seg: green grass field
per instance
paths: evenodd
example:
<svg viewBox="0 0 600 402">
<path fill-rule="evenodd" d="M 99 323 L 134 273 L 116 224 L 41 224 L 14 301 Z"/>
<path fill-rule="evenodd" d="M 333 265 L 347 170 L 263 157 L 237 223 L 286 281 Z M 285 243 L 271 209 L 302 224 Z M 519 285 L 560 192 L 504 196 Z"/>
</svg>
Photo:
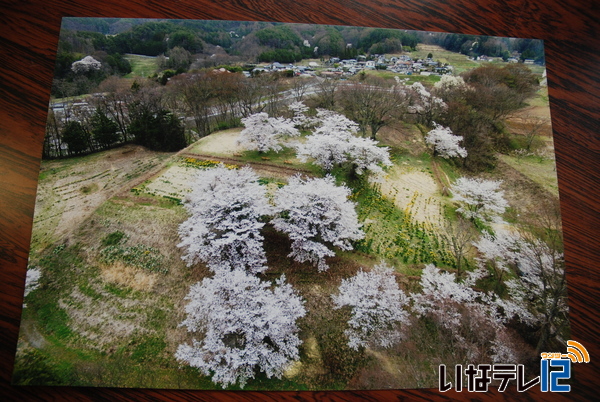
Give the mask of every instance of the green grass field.
<svg viewBox="0 0 600 402">
<path fill-rule="evenodd" d="M 130 63 L 132 68 L 132 72 L 126 75 L 125 78 L 147 77 L 151 76 L 157 72 L 157 62 L 156 57 L 147 56 L 130 54 L 126 54 L 125 57 Z"/>
<path fill-rule="evenodd" d="M 429 53 L 432 53 L 434 60 L 444 63 L 448 63 L 454 67 L 454 73 L 457 75 L 468 70 L 479 67 L 481 63 L 468 59 L 466 55 L 445 50 L 438 46 L 426 45 L 419 45 L 416 51 L 411 52 L 411 57 L 425 59 Z"/>
</svg>

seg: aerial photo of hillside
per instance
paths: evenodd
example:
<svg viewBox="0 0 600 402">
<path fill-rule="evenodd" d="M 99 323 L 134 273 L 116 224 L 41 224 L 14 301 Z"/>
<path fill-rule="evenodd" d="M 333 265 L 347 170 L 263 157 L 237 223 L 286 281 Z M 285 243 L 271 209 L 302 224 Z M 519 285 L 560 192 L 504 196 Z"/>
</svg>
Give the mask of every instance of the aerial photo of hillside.
<svg viewBox="0 0 600 402">
<path fill-rule="evenodd" d="M 559 349 L 569 337 L 561 222 L 542 41 L 372 28 L 258 22 L 84 18 L 64 18 L 59 39 L 37 195 L 21 327 L 13 377 L 13 384 L 198 389 L 295 390 L 438 388 L 439 367 L 474 364 L 523 364 L 530 376 L 538 370 L 540 352 Z"/>
</svg>

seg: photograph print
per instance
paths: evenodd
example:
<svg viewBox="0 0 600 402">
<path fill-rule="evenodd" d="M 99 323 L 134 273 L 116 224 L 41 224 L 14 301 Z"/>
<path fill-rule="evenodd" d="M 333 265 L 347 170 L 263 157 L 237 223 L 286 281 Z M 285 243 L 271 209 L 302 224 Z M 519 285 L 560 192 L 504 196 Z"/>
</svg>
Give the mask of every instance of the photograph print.
<svg viewBox="0 0 600 402">
<path fill-rule="evenodd" d="M 239 390 L 329 390 L 438 388 L 440 364 L 453 373 L 457 364 L 522 364 L 529 378 L 539 371 L 539 353 L 564 349 L 569 332 L 561 222 L 543 45 L 539 40 L 375 28 L 258 22 L 87 18 L 64 18 L 59 38 L 41 164 L 13 384 L 137 388 Z"/>
</svg>

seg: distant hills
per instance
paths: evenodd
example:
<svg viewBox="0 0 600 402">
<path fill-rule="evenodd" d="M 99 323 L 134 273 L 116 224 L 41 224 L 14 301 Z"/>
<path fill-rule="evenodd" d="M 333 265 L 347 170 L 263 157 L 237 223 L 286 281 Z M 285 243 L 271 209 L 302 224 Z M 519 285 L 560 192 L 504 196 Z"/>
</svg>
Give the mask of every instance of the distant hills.
<svg viewBox="0 0 600 402">
<path fill-rule="evenodd" d="M 383 28 L 238 21 L 173 20 L 157 19 L 79 18 L 70 17 L 63 19 L 57 52 L 52 94 L 58 97 L 87 93 L 108 77 L 115 75 L 122 76 L 131 72 L 131 66 L 124 54 L 134 54 L 152 56 L 161 56 L 160 70 L 171 69 L 174 75 L 192 69 L 213 68 L 217 66 L 235 66 L 263 62 L 296 63 L 302 60 L 316 58 L 327 60 L 331 58 L 352 59 L 362 56 L 375 61 L 378 55 L 398 54 L 415 50 L 420 43 L 438 45 L 448 50 L 474 57 L 482 56 L 529 59 L 544 63 L 543 43 L 538 40 L 423 32 Z M 102 67 L 75 74 L 72 70 L 74 63 L 81 61 L 89 55 Z"/>
<path fill-rule="evenodd" d="M 294 59 L 312 57 L 329 57 L 352 58 L 360 54 L 382 54 L 414 49 L 420 43 L 436 44 L 446 49 L 475 57 L 482 55 L 507 58 L 516 55 L 542 62 L 544 57 L 542 40 L 503 38 L 482 36 L 361 27 L 238 21 L 172 20 L 156 19 L 104 18 L 87 18 L 71 17 L 63 19 L 62 29 L 68 31 L 95 33 L 115 38 L 111 50 L 121 53 L 135 53 L 154 56 L 164 53 L 176 46 L 180 46 L 194 54 L 210 51 L 216 46 L 228 54 L 256 61 L 271 59 L 276 55 L 281 63 Z"/>
</svg>

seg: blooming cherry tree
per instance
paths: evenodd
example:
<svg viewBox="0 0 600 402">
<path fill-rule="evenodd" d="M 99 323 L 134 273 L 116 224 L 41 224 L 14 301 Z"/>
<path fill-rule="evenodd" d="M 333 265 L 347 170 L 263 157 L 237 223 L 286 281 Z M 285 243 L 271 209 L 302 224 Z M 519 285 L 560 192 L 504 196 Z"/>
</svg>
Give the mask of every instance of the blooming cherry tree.
<svg viewBox="0 0 600 402">
<path fill-rule="evenodd" d="M 302 143 L 296 143 L 297 156 L 302 162 L 306 162 L 310 158 L 314 159 L 314 163 L 328 172 L 335 167 L 347 162 L 351 164 L 354 171 L 360 175 L 367 170 L 378 175 L 383 172 L 381 166 L 392 166 L 389 156 L 389 151 L 387 147 L 377 147 L 378 141 L 354 136 L 358 129 L 358 125 L 354 122 L 337 113 L 325 110 L 319 110 L 317 118 L 322 119 L 319 127 Z"/>
<path fill-rule="evenodd" d="M 495 278 L 498 282 L 502 281 L 504 275 L 511 272 L 510 265 L 517 256 L 518 246 L 521 240 L 519 236 L 513 233 L 503 230 L 498 230 L 494 235 L 484 232 L 481 238 L 473 244 L 480 253 L 480 257 L 476 258 L 480 267 L 483 268 L 488 264 L 493 268 Z"/>
<path fill-rule="evenodd" d="M 447 109 L 447 104 L 440 98 L 433 95 L 419 82 L 415 82 L 409 87 L 412 91 L 414 95 L 412 105 L 409 109 L 410 112 L 420 115 L 422 122 L 429 126 L 432 123 L 436 116 Z"/>
<path fill-rule="evenodd" d="M 269 117 L 267 113 L 263 112 L 251 115 L 241 120 L 245 127 L 241 132 L 237 143 L 249 150 L 256 150 L 260 152 L 265 152 L 272 150 L 278 152 L 282 149 L 280 142 L 285 136 L 297 136 L 301 134 L 294 126 L 294 122 L 280 117 L 277 118 Z"/>
<path fill-rule="evenodd" d="M 436 82 L 433 86 L 437 89 L 450 89 L 458 87 L 462 87 L 467 85 L 462 77 L 445 74 L 446 75 L 442 75 L 440 81 Z"/>
<path fill-rule="evenodd" d="M 348 136 L 357 133 L 359 129 L 359 125 L 355 122 L 338 113 L 324 109 L 318 109 L 316 118 L 318 126 L 315 130 L 313 134 L 335 135 Z"/>
<path fill-rule="evenodd" d="M 305 138 L 305 143 L 296 143 L 294 146 L 297 152 L 297 156 L 302 163 L 307 162 L 310 158 L 314 159 L 314 164 L 329 172 L 336 166 L 340 165 L 347 161 L 348 141 L 350 139 L 343 136 L 319 134 L 313 134 Z"/>
<path fill-rule="evenodd" d="M 479 359 L 487 355 L 495 362 L 516 362 L 516 349 L 501 320 L 496 313 L 495 306 L 489 303 L 489 295 L 476 291 L 472 287 L 477 279 L 485 275 L 485 271 L 481 270 L 470 272 L 468 278 L 462 282 L 457 282 L 454 274 L 445 272 L 430 264 L 424 268 L 421 278 L 422 293 L 412 294 L 413 310 L 419 316 L 427 316 L 452 336 L 453 343 L 467 352 L 469 360 Z"/>
<path fill-rule="evenodd" d="M 202 171 L 198 174 L 191 193 L 186 201 L 185 205 L 191 216 L 179 226 L 179 232 L 182 242 L 177 246 L 187 250 L 183 257 L 189 266 L 199 261 L 205 262 L 213 272 L 222 269 L 229 270 L 235 268 L 246 269 L 256 273 L 265 270 L 266 257 L 263 247 L 263 236 L 259 233 L 264 225 L 258 218 L 270 212 L 270 207 L 266 198 L 265 187 L 258 184 L 258 177 L 250 167 L 232 170 L 221 165 L 215 168 Z"/>
<path fill-rule="evenodd" d="M 26 274 L 24 293 L 24 297 L 28 296 L 31 292 L 39 288 L 40 284 L 41 275 L 42 273 L 40 267 L 36 267 L 32 268 L 28 268 Z M 23 303 L 23 308 L 27 307 L 27 303 Z"/>
<path fill-rule="evenodd" d="M 448 103 L 455 101 L 459 101 L 465 98 L 465 96 L 475 90 L 473 87 L 466 83 L 461 76 L 442 75 L 441 79 L 433 85 L 433 89 L 432 92 L 437 96 L 441 98 Z"/>
<path fill-rule="evenodd" d="M 468 219 L 474 219 L 491 220 L 503 213 L 508 206 L 507 201 L 503 198 L 504 192 L 500 189 L 501 181 L 495 181 L 473 178 L 462 177 L 457 180 L 451 189 L 455 200 L 466 205 L 456 210 Z"/>
<path fill-rule="evenodd" d="M 338 113 L 324 109 L 318 109 L 316 121 L 318 126 L 311 135 L 307 137 L 305 143 L 296 143 L 297 156 L 302 162 L 306 162 L 310 158 L 314 158 L 316 164 L 329 172 L 335 165 L 340 165 L 348 160 L 347 156 L 349 149 L 348 143 L 353 138 L 353 134 L 358 131 L 358 124 L 350 120 Z"/>
<path fill-rule="evenodd" d="M 443 272 L 432 264 L 428 264 L 423 270 L 421 278 L 421 282 L 422 292 L 418 294 L 412 294 L 413 310 L 419 315 L 431 314 L 447 329 L 453 330 L 460 326 L 462 315 L 458 308 L 463 305 L 475 305 L 476 299 L 482 295 L 468 286 L 472 283 L 468 280 L 466 282 L 457 282 L 454 273 Z"/>
<path fill-rule="evenodd" d="M 348 161 L 352 164 L 355 171 L 358 175 L 362 175 L 367 170 L 372 173 L 376 174 L 383 174 L 383 170 L 381 166 L 385 166 L 389 167 L 393 165 L 389 156 L 389 149 L 386 147 L 379 147 L 377 141 L 367 138 L 352 137 L 348 142 L 346 153 Z"/>
<path fill-rule="evenodd" d="M 364 235 L 361 229 L 353 203 L 348 200 L 351 191 L 345 186 L 336 186 L 333 176 L 322 178 L 303 179 L 299 176 L 295 176 L 290 179 L 289 184 L 279 189 L 275 196 L 275 210 L 278 215 L 272 222 L 275 229 L 288 234 L 292 242 L 292 252 L 288 255 L 300 263 L 308 261 L 316 265 L 319 271 L 323 271 L 329 268 L 325 261 L 325 257 L 336 255 L 329 245 L 346 250 L 351 250 L 350 241 L 362 239 Z"/>
<path fill-rule="evenodd" d="M 38 266 L 33 268 L 27 269 L 24 293 L 24 296 L 27 296 L 31 292 L 36 289 L 40 286 L 39 281 L 41 278 L 41 270 Z"/>
<path fill-rule="evenodd" d="M 468 155 L 466 149 L 459 146 L 459 142 L 462 141 L 463 137 L 454 135 L 450 129 L 437 124 L 434 121 L 434 130 L 429 131 L 425 139 L 426 142 L 434 147 L 434 151 L 442 157 L 445 158 L 460 157 L 464 158 Z"/>
<path fill-rule="evenodd" d="M 256 369 L 265 373 L 268 378 L 275 377 L 280 378 L 285 370 L 291 363 L 299 358 L 298 348 L 302 341 L 297 336 L 298 330 L 296 320 L 306 314 L 303 302 L 290 285 L 285 283 L 285 275 L 278 279 L 274 288 L 270 288 L 270 283 L 261 281 L 258 277 L 239 270 L 228 272 L 220 271 L 212 278 L 206 278 L 201 282 L 192 286 L 186 299 L 190 301 L 185 309 L 187 316 L 180 326 L 186 326 L 189 332 L 201 334 L 201 340 L 194 339 L 191 344 L 180 344 L 174 357 L 198 369 L 207 376 L 212 376 L 212 381 L 224 387 L 237 383 L 243 388 L 249 378 L 254 378 Z"/>
<path fill-rule="evenodd" d="M 288 105 L 288 109 L 293 113 L 292 121 L 295 127 L 299 129 L 308 127 L 313 125 L 316 122 L 305 114 L 309 109 L 303 102 L 299 101 L 295 101 Z"/>
<path fill-rule="evenodd" d="M 348 323 L 350 328 L 344 332 L 349 339 L 348 346 L 356 350 L 360 347 L 376 346 L 389 347 L 401 340 L 402 336 L 401 325 L 408 325 L 408 314 L 404 307 L 408 304 L 408 299 L 398 286 L 393 274 L 393 270 L 384 263 L 382 263 L 369 272 L 360 271 L 353 277 L 343 280 L 339 288 L 339 295 L 332 295 L 336 310 L 349 305 L 352 309 L 352 315 Z"/>
<path fill-rule="evenodd" d="M 95 71 L 99 70 L 102 66 L 101 62 L 97 60 L 91 56 L 87 56 L 82 59 L 71 64 L 71 70 L 76 73 L 85 73 L 91 71 Z"/>
<path fill-rule="evenodd" d="M 516 234 L 510 234 L 499 231 L 494 237 L 487 236 L 475 245 L 482 254 L 481 262 L 492 261 L 504 271 L 508 271 L 512 268 L 517 272 L 518 276 L 505 282 L 510 298 L 503 300 L 496 297 L 495 301 L 503 313 L 505 320 L 517 316 L 524 324 L 540 329 L 540 337 L 536 349 L 538 353 L 546 346 L 548 341 L 555 338 L 560 340 L 562 330 L 568 323 L 568 313 L 566 279 L 564 265 L 563 254 L 538 239 L 523 237 Z"/>
<path fill-rule="evenodd" d="M 568 324 L 568 313 L 566 279 L 562 254 L 550 248 L 544 243 L 538 240 L 521 243 L 520 251 L 515 261 L 522 275 L 505 283 L 513 302 L 503 304 L 509 316 L 511 314 L 518 316 L 524 322 L 540 329 L 540 337 L 535 351 L 540 353 L 551 339 L 557 339 L 565 343 L 561 337 L 563 328 Z"/>
</svg>

